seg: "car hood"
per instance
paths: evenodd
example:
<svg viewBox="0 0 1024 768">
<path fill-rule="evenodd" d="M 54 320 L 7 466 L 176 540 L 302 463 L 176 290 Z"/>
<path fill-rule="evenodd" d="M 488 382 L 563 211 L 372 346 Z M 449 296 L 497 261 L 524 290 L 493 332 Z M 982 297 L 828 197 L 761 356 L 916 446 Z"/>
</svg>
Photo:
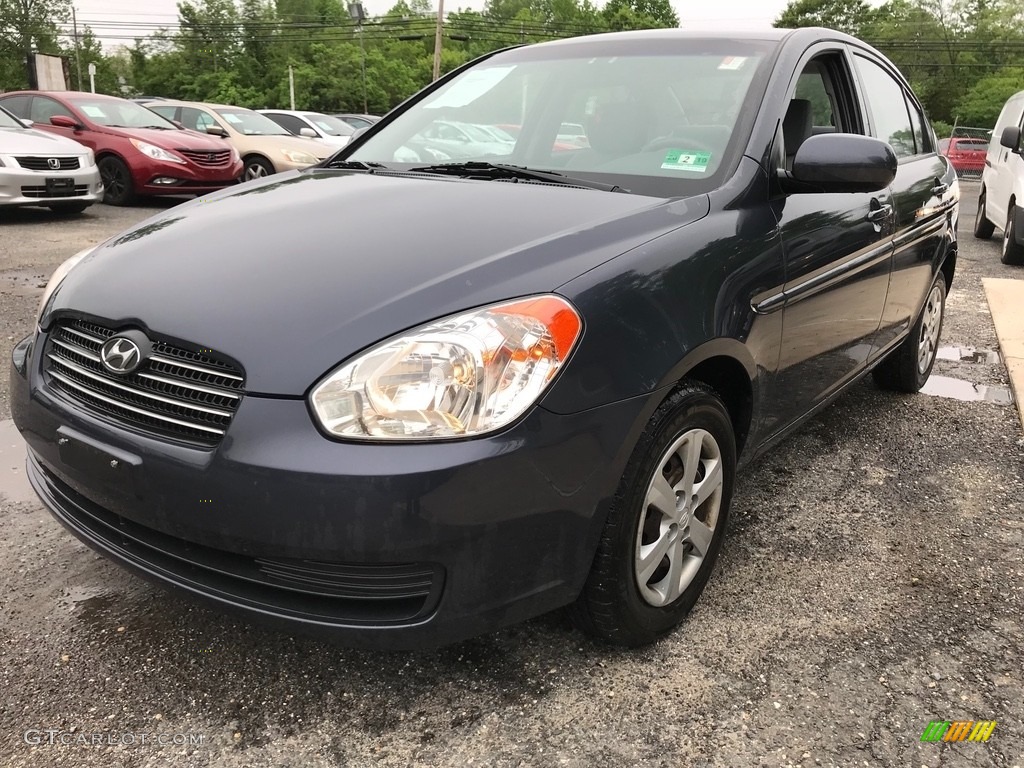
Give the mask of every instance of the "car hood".
<svg viewBox="0 0 1024 768">
<path fill-rule="evenodd" d="M 105 126 L 100 130 L 111 134 L 144 141 L 165 149 L 176 149 L 180 148 L 192 150 L 207 151 L 225 150 L 228 146 L 225 141 L 219 137 L 205 136 L 197 132 L 183 129 L 166 130 L 137 128 L 118 128 Z"/>
<path fill-rule="evenodd" d="M 170 340 L 212 349 L 244 367 L 250 393 L 299 396 L 331 368 L 366 347 L 416 325 L 479 305 L 556 289 L 565 282 L 647 240 L 704 216 L 708 210 L 707 196 L 679 201 L 542 184 L 475 181 L 422 176 L 376 175 L 320 170 L 283 173 L 175 207 L 102 244 L 74 269 L 54 295 L 47 318 L 65 310 L 105 319 L 119 326 L 135 326 Z"/>
<path fill-rule="evenodd" d="M 290 150 L 308 153 L 320 160 L 332 156 L 338 149 L 317 139 L 288 135 L 258 135 L 233 133 L 230 140 L 240 149 L 244 148 L 244 152 L 259 151 L 276 156 L 276 152 L 282 150 Z"/>
<path fill-rule="evenodd" d="M 79 143 L 65 137 L 32 129 L 25 130 L 13 129 L 0 129 L 0 154 L 13 155 L 51 155 L 55 154 L 70 155 L 85 155 L 89 152 L 86 147 Z"/>
</svg>

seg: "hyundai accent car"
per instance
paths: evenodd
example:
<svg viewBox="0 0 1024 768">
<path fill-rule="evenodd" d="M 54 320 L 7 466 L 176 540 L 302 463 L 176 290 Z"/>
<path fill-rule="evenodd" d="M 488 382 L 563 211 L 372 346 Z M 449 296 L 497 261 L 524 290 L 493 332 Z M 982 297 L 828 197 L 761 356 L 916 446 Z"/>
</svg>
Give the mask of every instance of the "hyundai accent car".
<svg viewBox="0 0 1024 768">
<path fill-rule="evenodd" d="M 0 107 L 0 206 L 46 206 L 57 213 L 79 213 L 101 198 L 103 189 L 93 153 L 90 149 L 74 141 L 31 129 L 32 121 L 23 121 Z"/>
<path fill-rule="evenodd" d="M 931 373 L 957 257 L 958 183 L 909 84 L 881 54 L 852 37 L 821 28 L 712 36 L 668 29 L 600 35 L 498 51 L 452 72 L 402 105 L 324 164 L 252 182 L 169 210 L 70 259 L 53 275 L 42 299 L 36 332 L 15 346 L 12 414 L 28 445 L 28 476 L 51 513 L 89 546 L 145 577 L 289 629 L 325 630 L 353 646 L 421 649 L 482 633 L 564 606 L 595 636 L 627 646 L 652 642 L 677 626 L 705 588 L 723 541 L 737 471 L 868 373 L 884 388 L 915 393 Z M 521 125 L 507 153 L 447 163 L 406 162 L 409 140 L 437 123 Z M 589 146 L 570 153 L 552 148 L 564 122 L 583 125 Z"/>
<path fill-rule="evenodd" d="M 94 151 L 104 188 L 104 204 L 127 205 L 140 196 L 204 194 L 235 184 L 242 171 L 239 155 L 221 140 L 182 129 L 132 101 L 111 96 L 73 91 L 59 92 L 24 91 L 0 94 L 0 105 L 19 117 L 34 121 L 34 128 L 79 142 Z"/>
</svg>

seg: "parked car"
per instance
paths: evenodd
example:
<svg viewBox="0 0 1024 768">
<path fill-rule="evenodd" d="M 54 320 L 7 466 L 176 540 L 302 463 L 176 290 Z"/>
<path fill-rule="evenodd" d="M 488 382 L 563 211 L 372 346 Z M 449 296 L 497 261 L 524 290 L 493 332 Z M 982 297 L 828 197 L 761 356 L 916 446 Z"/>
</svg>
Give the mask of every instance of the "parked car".
<svg viewBox="0 0 1024 768">
<path fill-rule="evenodd" d="M 330 156 L 334 150 L 322 142 L 306 137 L 294 136 L 269 118 L 253 110 L 233 106 L 207 103 L 164 100 L 148 104 L 149 108 L 163 117 L 180 122 L 186 128 L 224 138 L 238 151 L 244 164 L 243 179 L 250 180 L 285 171 L 305 168 Z"/>
<path fill-rule="evenodd" d="M 1024 265 L 1024 136 L 1024 90 L 1009 98 L 998 117 L 988 150 L 979 197 L 974 235 L 981 239 L 991 238 L 996 226 L 1001 226 L 1003 233 L 1001 259 L 1004 264 Z"/>
<path fill-rule="evenodd" d="M 336 113 L 331 116 L 342 120 L 353 127 L 354 129 L 367 128 L 374 124 L 380 120 L 380 116 L 364 114 L 340 113 Z"/>
<path fill-rule="evenodd" d="M 94 151 L 104 190 L 103 202 L 113 205 L 126 205 L 141 195 L 205 194 L 235 183 L 243 168 L 238 155 L 222 141 L 182 129 L 130 100 L 97 94 L 71 91 L 52 92 L 22 91 L 0 94 L 0 104 L 18 117 L 34 121 L 34 129 L 71 139 Z"/>
<path fill-rule="evenodd" d="M 348 143 L 356 129 L 351 125 L 337 118 L 317 112 L 263 109 L 258 111 L 265 115 L 293 135 L 317 139 L 334 147 L 342 147 Z"/>
<path fill-rule="evenodd" d="M 80 213 L 102 197 L 102 186 L 93 151 L 75 141 L 32 129 L 32 120 L 21 120 L 0 106 L 0 206 L 45 206 L 58 213 Z"/>
<path fill-rule="evenodd" d="M 592 634 L 625 646 L 650 642 L 676 627 L 701 594 L 722 545 L 737 471 L 869 372 L 883 388 L 915 393 L 932 371 L 957 254 L 958 183 L 908 82 L 883 55 L 851 36 L 821 29 L 701 34 L 674 29 L 600 35 L 497 51 L 449 74 L 320 166 L 252 182 L 165 212 L 65 262 L 45 289 L 35 334 L 16 344 L 11 375 L 13 417 L 28 444 L 28 475 L 56 519 L 96 550 L 142 575 L 250 616 L 334 635 L 370 648 L 423 648 L 474 635 L 565 605 Z M 522 140 L 506 158 L 439 164 L 394 160 L 425 129 L 442 121 L 466 125 L 523 113 Z M 694 125 L 686 105 L 726 91 L 744 103 L 733 124 Z M 569 154 L 552 150 L 560 124 L 586 106 L 589 147 Z"/>
<path fill-rule="evenodd" d="M 939 152 L 948 158 L 959 176 L 967 175 L 980 176 L 984 168 L 989 143 L 987 139 L 979 138 L 956 137 L 939 140 Z"/>
<path fill-rule="evenodd" d="M 432 153 L 439 152 L 454 160 L 459 160 L 482 156 L 495 157 L 508 156 L 515 146 L 515 139 L 508 140 L 500 138 L 484 128 L 470 123 L 448 120 L 436 120 L 424 126 L 415 135 L 408 137 L 405 147 L 420 155 L 423 161 L 429 160 Z"/>
</svg>

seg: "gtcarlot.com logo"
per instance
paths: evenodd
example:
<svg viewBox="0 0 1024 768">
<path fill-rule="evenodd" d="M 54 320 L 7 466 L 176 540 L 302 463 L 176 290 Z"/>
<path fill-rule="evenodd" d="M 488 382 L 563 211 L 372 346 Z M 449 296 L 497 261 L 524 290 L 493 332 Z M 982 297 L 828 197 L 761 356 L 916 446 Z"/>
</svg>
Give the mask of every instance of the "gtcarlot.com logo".
<svg viewBox="0 0 1024 768">
<path fill-rule="evenodd" d="M 966 741 L 987 742 L 996 726 L 996 721 L 930 721 L 921 737 L 921 741 L 928 742 L 935 742 L 939 741 L 952 742 Z"/>
<path fill-rule="evenodd" d="M 108 732 L 87 733 L 76 731 L 67 731 L 56 729 L 45 729 L 39 730 L 31 729 L 24 732 L 23 739 L 27 745 L 98 746 L 199 746 L 205 743 L 205 735 L 200 733 Z"/>
</svg>

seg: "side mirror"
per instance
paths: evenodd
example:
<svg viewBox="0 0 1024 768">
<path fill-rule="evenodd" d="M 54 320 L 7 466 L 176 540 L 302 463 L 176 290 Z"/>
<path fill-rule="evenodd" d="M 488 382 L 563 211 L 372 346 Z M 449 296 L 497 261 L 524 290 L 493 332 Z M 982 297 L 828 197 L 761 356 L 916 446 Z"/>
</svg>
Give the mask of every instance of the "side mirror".
<svg viewBox="0 0 1024 768">
<path fill-rule="evenodd" d="M 227 131 L 219 125 L 210 125 L 205 128 L 205 132 L 208 134 L 221 137 L 227 137 Z"/>
<path fill-rule="evenodd" d="M 832 133 L 811 136 L 800 145 L 793 162 L 792 170 L 784 180 L 783 186 L 787 192 L 849 193 L 878 191 L 890 185 L 895 177 L 897 170 L 897 159 L 891 145 L 877 139 L 853 134 Z"/>
<path fill-rule="evenodd" d="M 351 143 L 369 130 L 369 126 L 365 126 L 355 130 L 352 134 L 349 139 L 349 143 Z"/>
<path fill-rule="evenodd" d="M 33 120 L 27 119 L 21 119 L 20 122 L 27 128 L 32 128 L 35 124 Z"/>
<path fill-rule="evenodd" d="M 1021 129 L 1017 126 L 1006 126 L 1003 130 L 1000 139 L 1001 146 L 1015 152 L 1020 150 L 1021 134 Z"/>
<path fill-rule="evenodd" d="M 300 129 L 298 136 L 312 138 L 319 138 L 318 134 L 312 128 L 306 127 Z"/>
<path fill-rule="evenodd" d="M 80 130 L 83 126 L 72 118 L 62 115 L 55 115 L 49 118 L 49 121 L 53 126 L 68 128 L 76 130 Z"/>
</svg>

